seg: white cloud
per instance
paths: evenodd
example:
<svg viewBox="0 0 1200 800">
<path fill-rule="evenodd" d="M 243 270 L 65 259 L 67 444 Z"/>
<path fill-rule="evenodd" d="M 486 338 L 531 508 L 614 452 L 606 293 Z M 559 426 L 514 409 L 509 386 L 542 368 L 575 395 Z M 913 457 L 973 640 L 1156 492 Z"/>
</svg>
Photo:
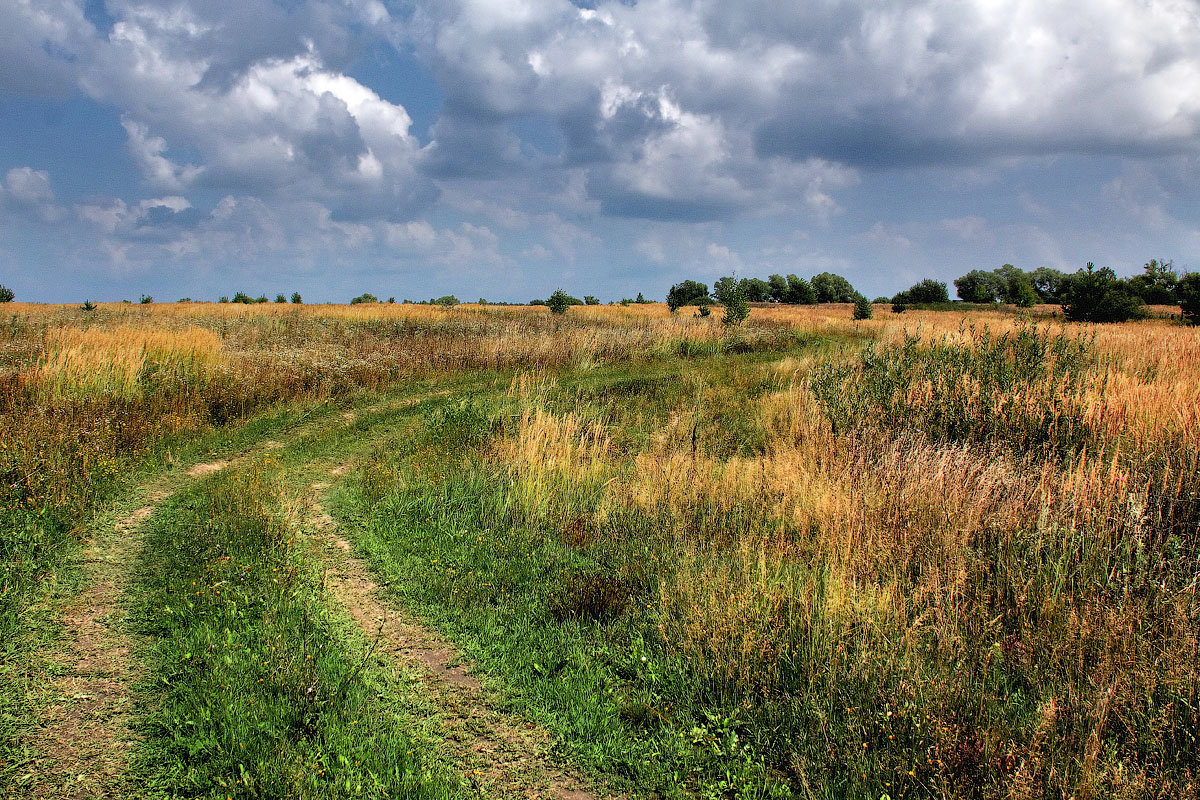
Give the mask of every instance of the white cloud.
<svg viewBox="0 0 1200 800">
<path fill-rule="evenodd" d="M 43 170 L 35 170 L 26 166 L 11 168 L 6 172 L 4 184 L 7 205 L 44 223 L 51 223 L 59 221 L 65 216 L 65 210 L 57 203 L 48 172 Z"/>
</svg>

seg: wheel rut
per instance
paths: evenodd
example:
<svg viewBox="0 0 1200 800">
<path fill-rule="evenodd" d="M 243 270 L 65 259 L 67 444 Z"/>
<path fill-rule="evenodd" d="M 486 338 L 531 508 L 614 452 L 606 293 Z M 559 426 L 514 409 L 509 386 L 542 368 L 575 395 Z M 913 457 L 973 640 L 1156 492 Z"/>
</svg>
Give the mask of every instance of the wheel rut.
<svg viewBox="0 0 1200 800">
<path fill-rule="evenodd" d="M 389 602 L 372 577 L 367 563 L 353 554 L 353 547 L 342 535 L 322 504 L 330 483 L 321 480 L 308 486 L 306 529 L 321 544 L 325 563 L 325 590 L 346 612 L 369 640 L 378 641 L 376 653 L 398 668 L 416 667 L 421 685 L 439 711 L 436 718 L 450 756 L 481 796 L 499 798 L 538 798 L 542 800 L 597 800 L 598 796 L 577 776 L 558 763 L 551 753 L 551 737 L 546 730 L 498 709 L 495 698 L 483 686 L 454 645 Z M 352 465 L 344 464 L 330 471 L 331 478 L 344 475 Z"/>
</svg>

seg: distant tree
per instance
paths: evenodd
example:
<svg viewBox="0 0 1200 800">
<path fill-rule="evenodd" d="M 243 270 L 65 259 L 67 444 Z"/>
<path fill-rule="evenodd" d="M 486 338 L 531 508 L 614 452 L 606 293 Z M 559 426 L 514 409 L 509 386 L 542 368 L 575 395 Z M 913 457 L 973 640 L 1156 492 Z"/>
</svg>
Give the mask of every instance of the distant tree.
<svg viewBox="0 0 1200 800">
<path fill-rule="evenodd" d="M 735 293 L 741 293 L 740 283 L 735 276 L 725 276 L 716 281 L 713 286 L 712 295 L 715 300 L 722 305 L 727 305 L 727 302 L 732 299 Z M 740 295 L 744 300 L 744 292 Z"/>
<path fill-rule="evenodd" d="M 711 314 L 711 310 L 708 304 L 700 304 L 695 315 L 696 317 L 701 318 L 708 318 Z"/>
<path fill-rule="evenodd" d="M 585 305 L 600 305 L 600 301 L 597 297 L 590 295 L 585 295 L 584 300 Z"/>
<path fill-rule="evenodd" d="M 1084 270 L 1080 270 L 1072 276 L 1062 291 L 1062 306 L 1066 320 L 1103 323 L 1126 321 L 1145 317 L 1142 298 L 1125 281 L 1119 280 L 1110 268 L 1095 269 L 1093 264 L 1089 262 Z"/>
<path fill-rule="evenodd" d="M 711 302 L 707 285 L 693 280 L 685 280 L 680 283 L 673 285 L 668 292 L 666 300 L 669 309 L 673 312 L 683 306 L 698 305 Z"/>
<path fill-rule="evenodd" d="M 634 301 L 637 304 L 645 304 L 650 301 L 645 300 L 642 293 L 640 291 Z"/>
<path fill-rule="evenodd" d="M 226 304 L 230 303 L 230 298 L 226 296 L 221 296 L 218 301 L 218 303 Z"/>
<path fill-rule="evenodd" d="M 142 304 L 149 304 L 153 303 L 153 297 L 148 295 L 144 294 L 140 296 L 139 303 Z"/>
<path fill-rule="evenodd" d="M 87 312 L 91 312 L 96 310 L 97 306 L 88 299 L 85 299 L 85 302 L 80 306 L 80 310 Z"/>
<path fill-rule="evenodd" d="M 872 304 L 886 304 L 891 302 L 890 298 L 882 296 L 878 296 L 872 300 Z"/>
<path fill-rule="evenodd" d="M 395 304 L 395 298 L 394 296 L 390 296 L 387 301 L 388 304 Z"/>
<path fill-rule="evenodd" d="M 1145 303 L 1153 305 L 1172 305 L 1177 302 L 1176 291 L 1179 278 L 1172 268 L 1174 264 L 1170 261 L 1160 261 L 1153 259 L 1144 265 L 1143 273 L 1130 279 L 1129 284 Z"/>
<path fill-rule="evenodd" d="M 1200 325 L 1200 272 L 1185 274 L 1177 283 L 1175 290 L 1184 320 L 1193 325 Z"/>
<path fill-rule="evenodd" d="M 788 284 L 786 280 L 783 276 L 777 274 L 773 274 L 768 277 L 768 300 L 772 302 L 776 302 L 780 303 L 784 302 L 788 292 Z"/>
<path fill-rule="evenodd" d="M 489 304 L 487 300 L 485 298 L 481 297 L 480 297 L 477 302 L 478 305 L 485 306 Z"/>
<path fill-rule="evenodd" d="M 1039 297 L 1032 284 L 1030 277 L 1022 270 L 1010 264 L 1005 264 L 994 271 L 1001 285 L 1001 299 L 1005 302 L 1021 307 L 1031 307 L 1038 301 Z"/>
<path fill-rule="evenodd" d="M 873 316 L 873 308 L 871 302 L 864 296 L 860 294 L 855 299 L 852 315 L 852 320 L 858 320 L 871 319 Z"/>
<path fill-rule="evenodd" d="M 193 302 L 192 298 L 188 297 L 182 297 L 184 298 L 180 298 L 177 302 L 182 304 L 183 303 L 191 303 Z"/>
<path fill-rule="evenodd" d="M 255 304 L 264 304 L 269 302 L 269 301 L 266 295 L 261 295 L 255 299 Z"/>
<path fill-rule="evenodd" d="M 353 305 L 360 304 L 377 303 L 379 302 L 377 297 L 370 293 L 364 293 L 351 299 L 349 304 Z"/>
<path fill-rule="evenodd" d="M 244 292 L 239 291 L 235 293 L 232 299 L 232 303 L 250 304 L 254 303 L 254 299 Z"/>
<path fill-rule="evenodd" d="M 965 302 L 982 304 L 997 302 L 1002 294 L 1003 288 L 997 275 L 993 272 L 975 269 L 954 280 L 957 296 Z"/>
<path fill-rule="evenodd" d="M 293 292 L 289 301 L 293 304 L 302 304 L 302 295 L 298 292 Z"/>
<path fill-rule="evenodd" d="M 892 299 L 892 309 L 893 313 L 900 314 L 905 313 L 908 309 L 908 305 L 901 300 Z"/>
<path fill-rule="evenodd" d="M 793 274 L 789 274 L 786 278 L 787 288 L 782 301 L 791 304 L 807 305 L 816 304 L 817 300 L 815 291 L 809 282 Z"/>
<path fill-rule="evenodd" d="M 435 304 L 446 307 L 450 307 L 458 305 L 459 301 L 457 297 L 453 295 L 447 295 L 437 298 L 434 302 Z"/>
<path fill-rule="evenodd" d="M 741 280 L 741 286 L 747 301 L 760 303 L 769 301 L 770 297 L 770 287 L 769 283 L 757 278 L 745 278 Z"/>
<path fill-rule="evenodd" d="M 1028 274 L 1030 282 L 1042 303 L 1047 303 L 1055 301 L 1067 276 L 1062 271 L 1047 267 L 1040 267 Z"/>
<path fill-rule="evenodd" d="M 818 303 L 854 303 L 857 293 L 849 282 L 844 277 L 828 272 L 823 272 L 813 277 L 811 283 Z"/>
<path fill-rule="evenodd" d="M 946 284 L 932 279 L 925 279 L 908 289 L 898 293 L 892 298 L 893 304 L 898 303 L 903 305 L 918 304 L 948 303 L 949 299 Z"/>
<path fill-rule="evenodd" d="M 275 297 L 275 303 L 280 304 L 284 304 L 288 301 L 284 294 L 280 293 Z"/>
<path fill-rule="evenodd" d="M 532 299 L 527 305 L 534 306 L 546 306 L 547 302 L 543 300 L 539 299 Z"/>
<path fill-rule="evenodd" d="M 5 286 L 0 285 L 0 303 L 4 303 L 13 302 L 15 295 L 13 291 Z"/>
<path fill-rule="evenodd" d="M 570 302 L 571 298 L 564 292 L 560 289 L 556 289 L 554 293 L 549 298 L 546 303 L 550 311 L 555 314 L 564 314 L 572 303 Z"/>
</svg>

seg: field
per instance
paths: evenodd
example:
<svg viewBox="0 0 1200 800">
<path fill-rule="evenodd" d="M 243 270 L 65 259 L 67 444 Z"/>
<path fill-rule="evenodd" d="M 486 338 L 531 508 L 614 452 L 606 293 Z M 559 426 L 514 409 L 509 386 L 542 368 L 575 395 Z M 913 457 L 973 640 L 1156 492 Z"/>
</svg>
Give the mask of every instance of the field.
<svg viewBox="0 0 1200 800">
<path fill-rule="evenodd" d="M 1166 316 L 1108 327 L 1065 324 L 1050 309 L 888 312 L 852 323 L 849 305 L 757 308 L 739 329 L 657 304 L 573 308 L 562 317 L 531 307 L 360 305 L 111 304 L 94 309 L 7 303 L 0 323 L 0 797 L 285 798 L 1187 798 L 1200 792 L 1200 332 Z"/>
</svg>

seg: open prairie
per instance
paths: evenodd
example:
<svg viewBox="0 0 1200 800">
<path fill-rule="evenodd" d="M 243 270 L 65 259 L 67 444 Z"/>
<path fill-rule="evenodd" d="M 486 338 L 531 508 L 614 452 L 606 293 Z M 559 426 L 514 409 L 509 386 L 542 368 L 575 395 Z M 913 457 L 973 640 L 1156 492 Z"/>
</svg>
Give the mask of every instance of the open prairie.
<svg viewBox="0 0 1200 800">
<path fill-rule="evenodd" d="M 738 328 L 659 304 L 576 307 L 559 316 L 537 307 L 389 305 L 104 304 L 94 309 L 9 303 L 0 322 L 0 792 L 4 797 L 603 798 L 1185 798 L 1200 795 L 1200 330 L 1163 316 L 1117 325 L 1064 324 L 1049 308 L 890 313 L 852 322 L 850 305 L 756 307 Z"/>
</svg>

